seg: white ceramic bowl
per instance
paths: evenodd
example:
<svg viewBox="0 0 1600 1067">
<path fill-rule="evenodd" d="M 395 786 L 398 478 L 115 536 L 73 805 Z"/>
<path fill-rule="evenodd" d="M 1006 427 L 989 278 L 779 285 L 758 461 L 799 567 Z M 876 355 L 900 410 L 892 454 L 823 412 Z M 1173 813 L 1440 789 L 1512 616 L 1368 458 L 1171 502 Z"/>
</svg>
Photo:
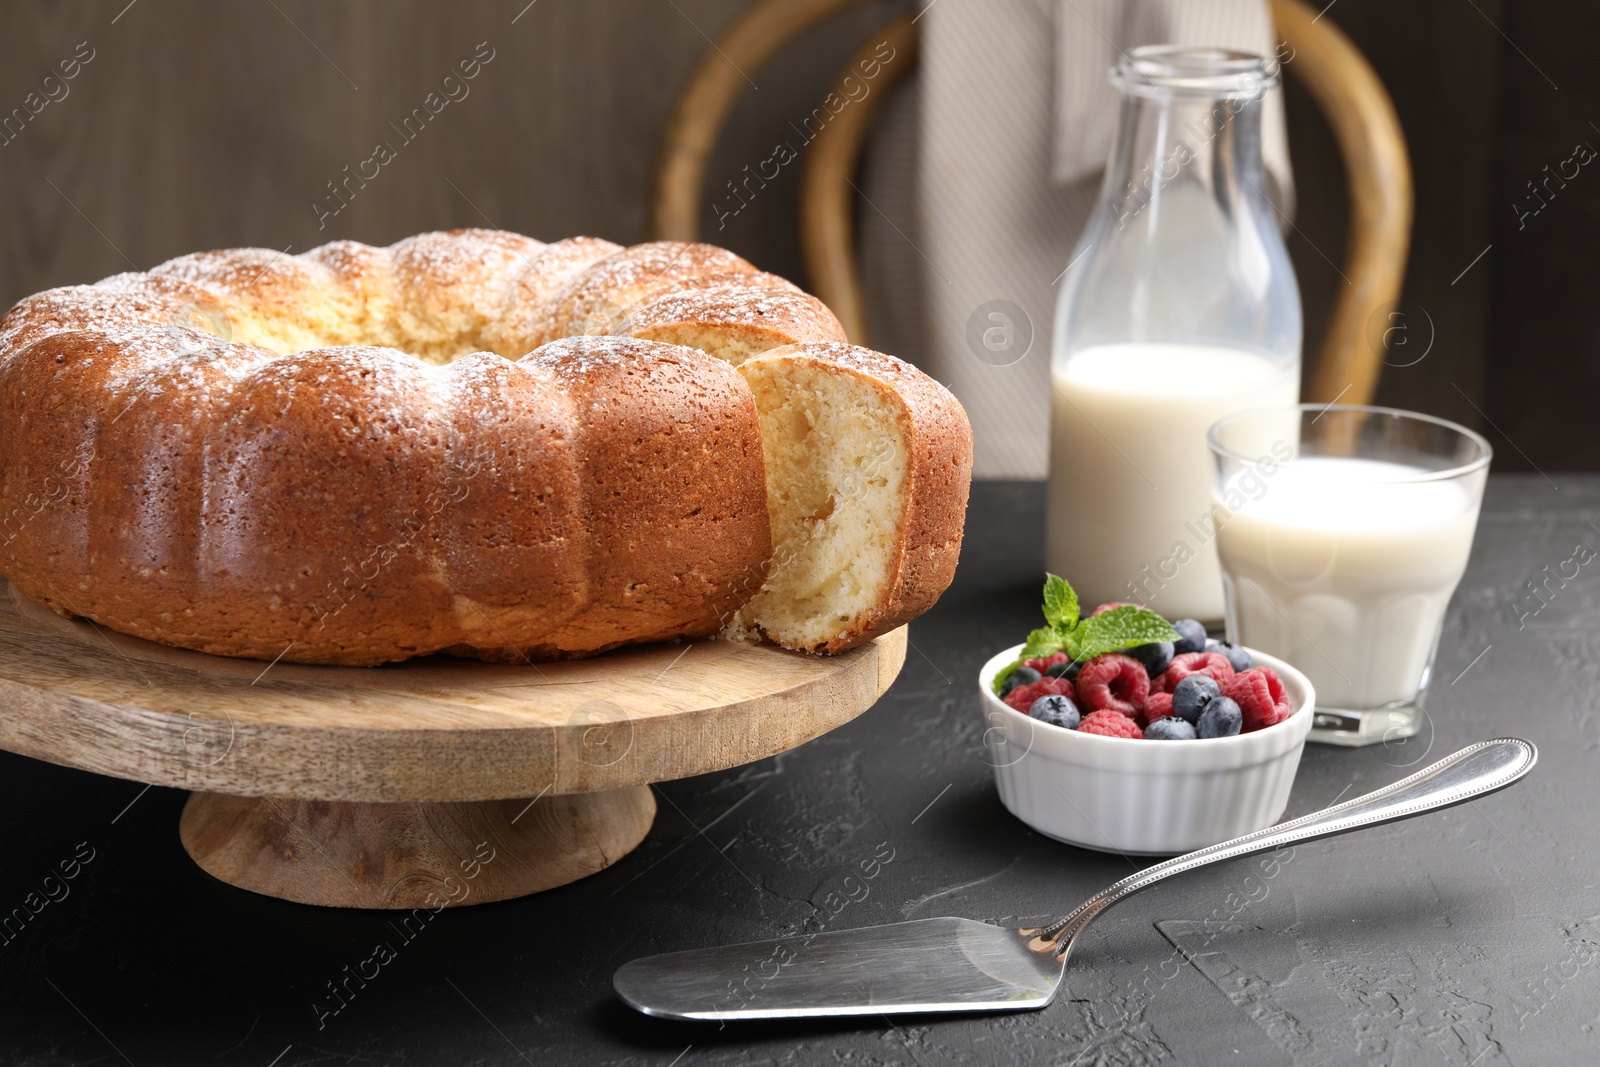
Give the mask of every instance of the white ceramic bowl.
<svg viewBox="0 0 1600 1067">
<path fill-rule="evenodd" d="M 1313 716 L 1315 693 L 1307 677 L 1287 663 L 1250 649 L 1255 665 L 1270 667 L 1280 676 L 1293 711 L 1288 719 L 1271 727 L 1231 737 L 1180 741 L 1157 741 L 1084 734 L 1038 721 L 1004 704 L 991 690 L 994 676 L 1019 656 L 1020 644 L 997 654 L 983 666 L 978 679 L 986 725 L 985 746 L 1003 805 L 1035 830 L 1051 838 L 1089 849 L 1132 854 L 1170 855 L 1201 848 L 1270 826 L 1282 817 Z"/>
</svg>

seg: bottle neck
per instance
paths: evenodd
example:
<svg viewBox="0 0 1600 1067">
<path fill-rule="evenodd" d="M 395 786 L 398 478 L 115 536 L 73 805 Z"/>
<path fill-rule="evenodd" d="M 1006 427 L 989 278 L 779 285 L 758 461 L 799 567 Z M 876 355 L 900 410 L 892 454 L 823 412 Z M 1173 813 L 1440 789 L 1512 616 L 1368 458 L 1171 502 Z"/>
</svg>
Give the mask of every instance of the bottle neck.
<svg viewBox="0 0 1600 1067">
<path fill-rule="evenodd" d="M 1126 227 L 1150 212 L 1159 214 L 1162 200 L 1178 192 L 1203 194 L 1234 218 L 1245 218 L 1267 205 L 1260 135 L 1261 97 L 1129 94 L 1123 97 L 1121 116 L 1102 191 L 1102 199 L 1115 227 Z"/>
</svg>

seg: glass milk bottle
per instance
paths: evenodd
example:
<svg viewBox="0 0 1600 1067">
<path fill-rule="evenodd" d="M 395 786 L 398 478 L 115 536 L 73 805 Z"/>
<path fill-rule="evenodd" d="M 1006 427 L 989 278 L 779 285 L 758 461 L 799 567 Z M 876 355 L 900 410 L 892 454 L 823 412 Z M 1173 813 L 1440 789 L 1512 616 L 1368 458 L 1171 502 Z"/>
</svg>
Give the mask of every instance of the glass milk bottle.
<svg viewBox="0 0 1600 1067">
<path fill-rule="evenodd" d="M 1134 49 L 1110 73 L 1122 96 L 1120 121 L 1100 195 L 1062 284 L 1052 345 L 1052 431 L 1046 566 L 1074 583 L 1087 609 L 1106 601 L 1138 601 L 1172 618 L 1223 619 L 1224 600 L 1216 550 L 1207 429 L 1220 418 L 1245 409 L 1298 402 L 1302 317 L 1296 281 L 1266 190 L 1260 138 L 1261 100 L 1279 79 L 1258 56 L 1221 50 L 1153 46 Z"/>
</svg>

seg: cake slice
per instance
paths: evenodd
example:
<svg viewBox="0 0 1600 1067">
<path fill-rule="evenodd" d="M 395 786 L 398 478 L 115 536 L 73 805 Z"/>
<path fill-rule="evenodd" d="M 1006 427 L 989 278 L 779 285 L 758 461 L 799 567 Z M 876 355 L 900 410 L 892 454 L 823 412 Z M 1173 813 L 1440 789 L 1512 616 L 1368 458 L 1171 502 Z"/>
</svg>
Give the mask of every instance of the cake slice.
<svg viewBox="0 0 1600 1067">
<path fill-rule="evenodd" d="M 729 636 L 759 635 L 788 648 L 816 653 L 837 653 L 890 631 L 931 607 L 952 580 L 959 553 L 972 466 L 972 436 L 963 408 L 943 386 L 900 359 L 841 343 L 808 343 L 777 348 L 742 362 L 738 368 L 755 396 L 763 447 L 773 551 L 765 583 L 725 629 Z"/>
</svg>

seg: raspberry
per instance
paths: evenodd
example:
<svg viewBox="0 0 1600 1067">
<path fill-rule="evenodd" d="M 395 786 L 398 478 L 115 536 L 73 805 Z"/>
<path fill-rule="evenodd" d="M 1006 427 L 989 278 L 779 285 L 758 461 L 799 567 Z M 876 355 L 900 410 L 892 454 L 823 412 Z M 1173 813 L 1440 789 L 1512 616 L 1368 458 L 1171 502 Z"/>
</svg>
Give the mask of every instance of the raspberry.
<svg viewBox="0 0 1600 1067">
<path fill-rule="evenodd" d="M 1132 718 L 1142 708 L 1149 691 L 1149 678 L 1142 664 L 1129 656 L 1112 653 L 1093 658 L 1081 668 L 1077 681 L 1078 702 L 1081 708 L 1091 711 L 1111 710 Z"/>
<path fill-rule="evenodd" d="M 1143 606 L 1125 602 L 1118 602 L 1114 601 L 1105 603 L 1099 605 L 1090 613 L 1090 617 L 1100 614 L 1118 607 L 1128 606 L 1133 607 L 1138 607 Z"/>
<path fill-rule="evenodd" d="M 1069 662 L 1071 658 L 1067 653 L 1058 651 L 1050 656 L 1032 658 L 1024 661 L 1024 665 L 1040 672 L 1042 676 L 1048 667 L 1061 663 Z"/>
<path fill-rule="evenodd" d="M 1276 724 L 1288 718 L 1291 711 L 1283 685 L 1276 673 L 1269 668 L 1258 667 L 1237 674 L 1221 685 L 1223 695 L 1235 701 L 1240 707 L 1243 717 L 1242 732 L 1248 732 Z"/>
<path fill-rule="evenodd" d="M 1054 678 L 1044 678 L 1039 681 L 1012 689 L 1003 699 L 1004 703 L 1023 714 L 1028 714 L 1033 702 L 1041 696 L 1052 695 L 1065 695 L 1070 697 L 1074 695 L 1072 683 L 1064 679 Z"/>
<path fill-rule="evenodd" d="M 1146 697 L 1142 710 L 1136 718 L 1138 723 L 1142 726 L 1148 727 L 1154 721 L 1173 715 L 1173 698 L 1171 694 L 1160 692 L 1150 692 Z"/>
<path fill-rule="evenodd" d="M 1180 681 L 1193 674 L 1204 674 L 1212 678 L 1221 687 L 1235 672 L 1227 657 L 1219 653 L 1195 652 L 1177 656 L 1162 675 L 1162 689 L 1169 693 L 1173 692 Z"/>
<path fill-rule="evenodd" d="M 1078 727 L 1078 732 L 1113 737 L 1118 737 L 1134 739 L 1142 737 L 1143 731 L 1134 720 L 1118 712 L 1110 710 L 1100 710 L 1092 713 L 1082 719 Z"/>
</svg>

